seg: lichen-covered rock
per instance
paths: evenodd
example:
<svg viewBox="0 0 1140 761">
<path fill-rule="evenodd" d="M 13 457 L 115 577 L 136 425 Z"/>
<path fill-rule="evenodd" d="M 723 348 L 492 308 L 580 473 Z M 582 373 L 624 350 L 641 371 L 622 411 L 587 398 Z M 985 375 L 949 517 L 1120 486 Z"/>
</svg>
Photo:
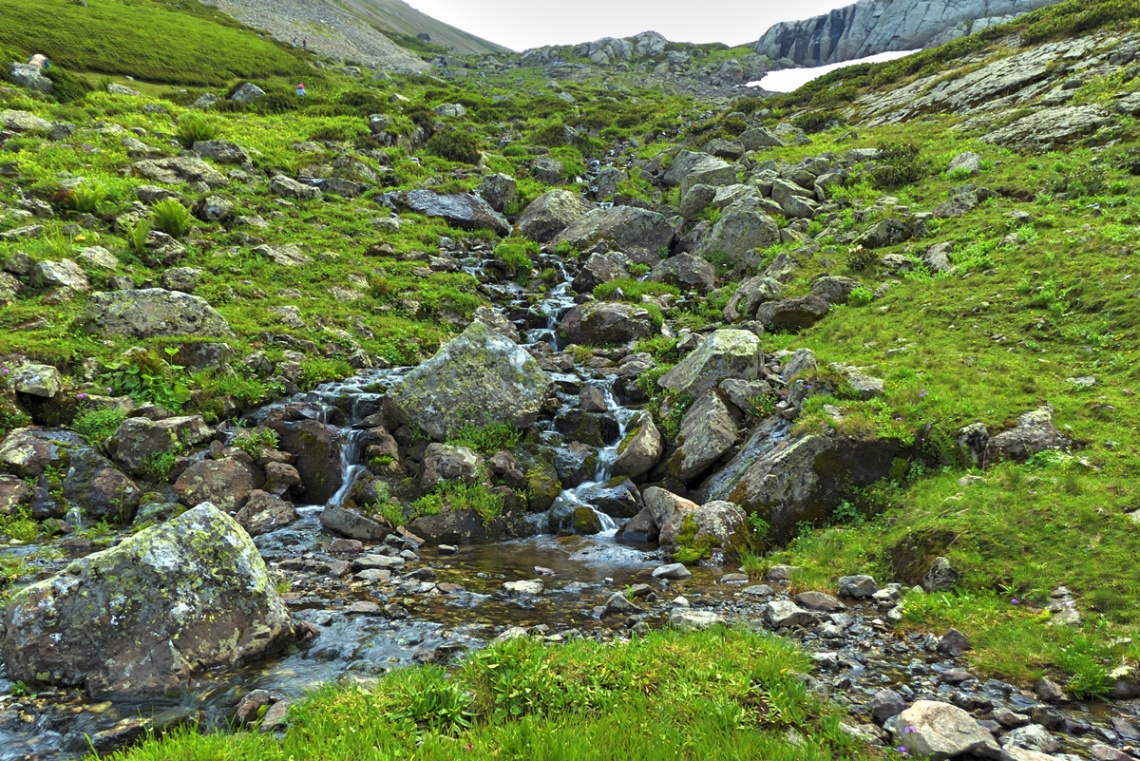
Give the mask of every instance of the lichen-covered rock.
<svg viewBox="0 0 1140 761">
<path fill-rule="evenodd" d="M 442 480 L 455 480 L 470 483 L 477 479 L 480 457 L 469 447 L 448 445 L 432 442 L 424 453 L 424 466 L 421 487 L 424 491 L 430 490 Z"/>
<path fill-rule="evenodd" d="M 723 311 L 725 319 L 731 322 L 747 319 L 751 319 L 755 316 L 757 309 L 762 303 L 778 299 L 783 289 L 783 285 L 778 281 L 770 277 L 754 276 L 743 281 L 729 301 Z"/>
<path fill-rule="evenodd" d="M 542 194 L 527 206 L 518 222 L 519 231 L 528 238 L 543 243 L 553 240 L 557 235 L 591 210 L 592 206 L 577 193 L 560 189 L 555 189 Z"/>
<path fill-rule="evenodd" d="M 657 256 L 660 249 L 670 247 L 673 241 L 674 228 L 664 216 L 656 212 L 629 206 L 621 206 L 607 209 L 593 209 L 576 220 L 556 237 L 555 242 L 567 242 L 582 250 L 602 240 L 632 256 Z"/>
<path fill-rule="evenodd" d="M 996 758 L 1000 757 L 1000 749 L 990 732 L 982 726 L 964 710 L 956 706 L 938 701 L 920 700 L 899 714 L 895 727 L 895 740 L 908 749 L 911 756 L 939 761 L 966 755 Z"/>
<path fill-rule="evenodd" d="M 140 417 L 127 418 L 107 443 L 107 450 L 112 459 L 132 475 L 139 476 L 153 474 L 155 459 L 164 455 L 172 455 L 207 439 L 213 434 L 201 416 L 180 416 L 158 421 Z"/>
<path fill-rule="evenodd" d="M 681 151 L 676 156 L 663 178 L 666 185 L 681 186 L 682 198 L 694 186 L 700 184 L 712 187 L 716 187 L 734 184 L 737 180 L 735 169 L 724 160 L 704 153 Z"/>
<path fill-rule="evenodd" d="M 228 324 L 203 298 L 184 293 L 152 288 L 139 290 L 102 292 L 92 294 L 77 320 L 78 327 L 89 332 L 104 335 L 118 335 L 137 338 L 187 335 L 204 336 L 233 335 Z"/>
<path fill-rule="evenodd" d="M 62 380 L 59 372 L 54 366 L 30 363 L 18 367 L 10 376 L 9 381 L 13 389 L 18 393 L 44 398 L 50 398 L 58 395 L 62 387 Z"/>
<path fill-rule="evenodd" d="M 1040 451 L 1066 449 L 1071 442 L 1059 433 L 1053 422 L 1052 408 L 1047 405 L 1019 416 L 1015 427 L 990 437 L 985 449 L 985 465 L 988 466 L 1006 460 L 1023 461 Z"/>
<path fill-rule="evenodd" d="M 537 417 L 550 382 L 534 358 L 518 345 L 496 334 L 479 322 L 473 322 L 463 333 L 442 347 L 436 355 L 396 382 L 389 390 L 384 403 L 385 412 L 398 422 L 421 429 L 437 440 L 443 440 L 465 424 L 484 425 L 496 422 L 509 422 L 520 428 L 529 427 Z"/>
<path fill-rule="evenodd" d="M 662 454 L 663 443 L 662 436 L 653 421 L 652 415 L 646 412 L 642 414 L 618 449 L 618 455 L 612 469 L 613 475 L 625 475 L 635 478 L 648 472 L 656 465 Z"/>
<path fill-rule="evenodd" d="M 662 547 L 669 551 L 674 551 L 685 543 L 693 547 L 709 546 L 732 550 L 738 549 L 746 537 L 747 527 L 747 517 L 741 508 L 728 501 L 717 500 L 709 502 L 692 510 L 677 510 L 661 527 L 659 541 Z M 696 532 L 691 536 L 685 536 L 687 521 L 696 526 Z"/>
<path fill-rule="evenodd" d="M 207 668 L 250 660 L 285 645 L 292 638 L 292 621 L 254 544 L 233 520 L 207 502 L 162 525 L 140 532 L 111 549 L 74 561 L 60 574 L 17 591 L 5 611 L 0 647 L 9 678 L 66 686 L 82 686 L 93 696 L 136 696 L 184 687 L 193 674 Z"/>
<path fill-rule="evenodd" d="M 66 431 L 47 430 L 34 428 L 19 428 L 10 432 L 0 445 L 0 467 L 20 477 L 38 477 L 48 468 L 59 468 L 65 466 L 73 449 L 84 445 L 84 441 L 76 434 Z"/>
<path fill-rule="evenodd" d="M 431 217 L 440 217 L 449 224 L 464 229 L 489 229 L 505 236 L 511 232 L 511 224 L 480 197 L 463 193 L 439 194 L 429 190 L 410 190 L 386 194 L 385 198 L 398 207 Z"/>
<path fill-rule="evenodd" d="M 517 198 L 517 181 L 512 177 L 502 173 L 483 176 L 478 193 L 496 212 L 501 212 L 510 204 L 514 203 Z"/>
<path fill-rule="evenodd" d="M 10 515 L 15 513 L 21 506 L 25 504 L 31 495 L 31 490 L 22 478 L 0 475 L 0 515 Z"/>
<path fill-rule="evenodd" d="M 709 293 L 716 285 L 716 270 L 712 264 L 692 254 L 683 253 L 663 260 L 653 268 L 646 279 L 655 282 L 659 282 L 675 286 L 685 291 L 691 290 L 701 293 Z"/>
<path fill-rule="evenodd" d="M 832 305 L 814 293 L 806 296 L 766 302 L 759 305 L 755 317 L 766 329 L 796 331 L 812 326 L 830 311 Z"/>
<path fill-rule="evenodd" d="M 227 458 L 218 460 L 200 460 L 188 467 L 177 479 L 173 488 L 181 503 L 187 506 L 210 502 L 226 512 L 233 512 L 242 507 L 253 490 L 264 484 L 264 476 L 256 467 L 236 459 Z"/>
<path fill-rule="evenodd" d="M 54 86 L 54 82 L 44 75 L 41 67 L 33 64 L 23 64 L 14 62 L 9 64 L 6 78 L 11 83 L 46 94 L 52 93 Z"/>
<path fill-rule="evenodd" d="M 91 290 L 90 283 L 85 273 L 79 265 L 70 259 L 64 259 L 60 261 L 42 261 L 37 264 L 32 283 L 39 287 L 66 287 L 80 293 L 85 293 Z"/>
<path fill-rule="evenodd" d="M 765 247 L 780 242 L 780 229 L 774 220 L 748 203 L 736 203 L 727 208 L 713 227 L 701 242 L 699 253 L 703 256 L 725 256 L 734 264 L 755 267 L 762 261 L 756 251 L 757 247 Z"/>
<path fill-rule="evenodd" d="M 283 197 L 304 200 L 318 200 L 322 198 L 322 191 L 314 185 L 303 183 L 283 175 L 277 175 L 271 179 L 268 185 L 268 189 L 271 194 Z"/>
<path fill-rule="evenodd" d="M 179 156 L 167 158 L 146 160 L 135 163 L 131 167 L 135 174 L 163 184 L 174 184 L 202 182 L 211 187 L 220 187 L 227 183 L 225 176 L 215 168 L 199 158 L 190 156 Z"/>
<path fill-rule="evenodd" d="M 592 302 L 571 308 L 564 316 L 560 325 L 560 331 L 573 343 L 591 345 L 604 345 L 623 344 L 653 335 L 655 331 L 649 311 L 639 306 L 617 302 Z"/>
<path fill-rule="evenodd" d="M 49 132 L 52 128 L 51 123 L 27 111 L 5 109 L 0 112 L 0 125 L 3 129 L 15 132 Z"/>
<path fill-rule="evenodd" d="M 684 482 L 701 475 L 739 440 L 736 422 L 717 390 L 711 390 L 704 393 L 687 412 L 681 422 L 676 448 L 660 470 Z"/>
<path fill-rule="evenodd" d="M 750 331 L 731 329 L 720 329 L 711 334 L 700 347 L 658 380 L 658 386 L 679 393 L 696 397 L 715 387 L 724 379 L 754 380 L 758 377 L 762 352 L 759 338 Z"/>
<path fill-rule="evenodd" d="M 249 532 L 250 536 L 256 536 L 274 531 L 288 525 L 298 518 L 294 504 L 261 490 L 252 490 L 245 504 L 235 516 L 238 523 Z"/>
</svg>

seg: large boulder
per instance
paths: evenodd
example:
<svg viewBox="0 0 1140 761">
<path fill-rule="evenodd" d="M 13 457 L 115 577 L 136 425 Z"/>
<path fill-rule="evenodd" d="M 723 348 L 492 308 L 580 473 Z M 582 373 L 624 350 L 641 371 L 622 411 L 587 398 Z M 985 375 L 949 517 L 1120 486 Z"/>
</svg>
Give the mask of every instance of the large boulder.
<svg viewBox="0 0 1140 761">
<path fill-rule="evenodd" d="M 11 83 L 46 94 L 51 94 L 54 88 L 54 82 L 44 75 L 41 66 L 14 62 L 9 64 L 6 78 Z"/>
<path fill-rule="evenodd" d="M 496 211 L 502 213 L 508 205 L 514 203 L 517 198 L 517 181 L 512 177 L 502 173 L 483 176 L 478 192 L 480 196 Z"/>
<path fill-rule="evenodd" d="M 222 140 L 195 141 L 192 148 L 200 157 L 210 159 L 221 164 L 234 164 L 243 165 L 251 162 L 250 154 L 246 149 L 237 144 Z"/>
<path fill-rule="evenodd" d="M 683 150 L 677 154 L 663 178 L 666 185 L 681 187 L 681 194 L 683 198 L 694 185 L 702 185 L 717 187 L 735 184 L 737 180 L 735 169 L 726 161 L 708 154 L 692 152 Z"/>
<path fill-rule="evenodd" d="M 590 293 L 598 285 L 619 278 L 627 278 L 631 275 L 628 268 L 631 263 L 624 254 L 612 251 L 593 254 L 588 258 L 574 278 L 572 284 L 573 289 L 579 293 Z"/>
<path fill-rule="evenodd" d="M 764 276 L 754 276 L 743 281 L 729 301 L 723 310 L 724 318 L 730 322 L 753 318 L 760 304 L 778 299 L 782 293 L 783 285 L 773 278 Z"/>
<path fill-rule="evenodd" d="M 487 229 L 504 236 L 511 234 L 511 225 L 507 220 L 479 196 L 462 193 L 440 194 L 430 190 L 410 190 L 385 194 L 385 199 L 402 209 L 432 217 L 442 218 L 449 224 L 466 230 Z"/>
<path fill-rule="evenodd" d="M 199 336 L 232 335 L 228 322 L 202 298 L 189 294 L 152 288 L 141 290 L 98 292 L 91 295 L 77 319 L 77 325 L 85 331 L 102 335 L 115 335 L 137 338 L 190 335 Z"/>
<path fill-rule="evenodd" d="M 274 531 L 288 525 L 298 518 L 298 514 L 293 504 L 278 497 L 260 490 L 253 490 L 245 504 L 235 516 L 238 523 L 252 536 L 256 536 Z"/>
<path fill-rule="evenodd" d="M 69 687 L 83 687 L 93 696 L 137 696 L 183 688 L 195 673 L 216 666 L 228 666 L 266 654 L 287 644 L 292 639 L 293 624 L 255 545 L 235 521 L 207 502 L 164 524 L 129 537 L 114 548 L 75 560 L 60 574 L 22 589 L 13 595 L 4 616 L 0 647 L 9 678 Z"/>
<path fill-rule="evenodd" d="M 826 315 L 831 309 L 831 304 L 817 294 L 814 293 L 804 296 L 761 303 L 756 312 L 756 318 L 766 330 L 781 331 L 798 331 L 812 326 Z"/>
<path fill-rule="evenodd" d="M 399 380 L 389 389 L 384 402 L 385 413 L 398 422 L 423 430 L 440 442 L 465 424 L 485 425 L 496 422 L 509 422 L 520 428 L 527 428 L 536 420 L 550 382 L 535 360 L 525 349 L 493 332 L 480 322 L 473 322 L 463 333 L 441 348 L 436 355 Z"/>
<path fill-rule="evenodd" d="M 747 516 L 742 509 L 730 501 L 710 501 L 691 510 L 678 510 L 661 526 L 659 544 L 670 553 L 681 546 L 683 542 L 693 547 L 716 547 L 731 551 L 739 550 L 747 535 Z M 686 523 L 695 529 L 695 534 L 686 537 L 686 532 L 692 529 Z"/>
<path fill-rule="evenodd" d="M 579 249 L 583 250 L 600 241 L 604 241 L 632 256 L 639 256 L 644 259 L 650 256 L 656 257 L 662 248 L 668 249 L 673 242 L 674 228 L 664 216 L 656 212 L 630 206 L 622 206 L 606 209 L 594 209 L 576 220 L 556 237 L 555 242 L 567 242 Z"/>
<path fill-rule="evenodd" d="M 694 497 L 700 501 L 727 500 L 742 507 L 749 514 L 757 514 L 771 526 L 771 539 L 782 541 L 794 536 L 800 522 L 819 522 L 829 518 L 842 499 L 854 489 L 864 487 L 889 474 L 894 460 L 903 453 L 901 442 L 891 439 L 857 439 L 833 435 L 811 434 L 790 439 L 789 424 L 778 417 L 769 419 L 758 426 L 732 459 L 704 482 Z"/>
<path fill-rule="evenodd" d="M 62 379 L 58 370 L 53 366 L 34 363 L 28 363 L 17 368 L 9 377 L 9 383 L 17 393 L 44 398 L 51 398 L 57 396 L 62 388 Z"/>
<path fill-rule="evenodd" d="M 725 257 L 733 264 L 754 267 L 760 263 L 760 257 L 755 250 L 759 247 L 766 247 L 780 242 L 780 232 L 775 220 L 746 203 L 736 203 L 726 209 L 720 218 L 701 242 L 699 253 L 705 257 Z"/>
<path fill-rule="evenodd" d="M 182 504 L 189 506 L 205 502 L 210 502 L 226 512 L 234 512 L 243 506 L 252 491 L 264 484 L 264 477 L 256 467 L 236 459 L 227 458 L 216 460 L 200 460 L 191 465 L 179 476 L 174 485 L 174 490 Z"/>
<path fill-rule="evenodd" d="M 385 521 L 379 521 L 367 516 L 356 510 L 333 504 L 327 504 L 323 510 L 319 519 L 323 527 L 333 532 L 349 538 L 372 542 L 382 540 L 393 528 Z"/>
<path fill-rule="evenodd" d="M 256 85 L 250 82 L 243 82 L 227 96 L 227 100 L 243 103 L 250 103 L 257 99 L 266 95 L 265 91 Z"/>
<path fill-rule="evenodd" d="M 663 260 L 652 269 L 647 278 L 650 281 L 676 286 L 683 291 L 693 290 L 699 293 L 707 293 L 715 288 L 716 278 L 716 271 L 714 266 L 706 260 L 688 253 L 683 253 Z"/>
<path fill-rule="evenodd" d="M 408 528 L 411 532 L 425 540 L 429 545 L 448 544 L 452 545 L 478 543 L 497 540 L 503 536 L 506 524 L 505 520 L 500 518 L 486 523 L 476 510 L 448 510 L 434 515 L 422 516 L 410 522 Z"/>
<path fill-rule="evenodd" d="M 43 474 L 46 469 L 63 467 L 67 463 L 72 449 L 83 444 L 83 440 L 76 434 L 66 431 L 58 431 L 33 428 L 19 428 L 10 432 L 0 444 L 0 468 L 23 478 L 36 478 Z"/>
<path fill-rule="evenodd" d="M 138 417 L 126 419 L 107 442 L 107 450 L 112 459 L 133 476 L 153 475 L 156 458 L 176 454 L 211 437 L 213 432 L 205 423 L 203 417 L 195 415 L 174 417 L 159 421 Z"/>
<path fill-rule="evenodd" d="M 1052 408 L 1047 405 L 1020 415 L 1014 428 L 990 437 L 986 446 L 984 460 L 986 466 L 1006 460 L 1023 461 L 1032 455 L 1047 450 L 1063 450 L 1069 446 L 1070 441 L 1059 433 L 1053 422 Z"/>
<path fill-rule="evenodd" d="M 634 478 L 649 472 L 661 457 L 663 445 L 662 436 L 653 421 L 651 413 L 643 412 L 619 446 L 617 456 L 612 469 L 613 476 L 624 475 Z"/>
<path fill-rule="evenodd" d="M 519 232 L 533 240 L 544 243 L 552 240 L 565 229 L 593 208 L 581 195 L 567 190 L 555 189 L 542 194 L 529 204 L 518 221 Z"/>
<path fill-rule="evenodd" d="M 80 507 L 86 520 L 125 524 L 132 520 L 143 492 L 131 479 L 114 467 L 110 461 L 87 446 L 78 446 L 71 450 L 66 473 L 63 479 L 63 495 L 69 504 Z"/>
<path fill-rule="evenodd" d="M 51 131 L 52 127 L 51 123 L 27 111 L 5 109 L 0 112 L 0 125 L 3 129 L 15 132 L 39 132 L 46 133 Z"/>
<path fill-rule="evenodd" d="M 759 375 L 762 352 L 759 338 L 753 332 L 734 329 L 720 329 L 711 334 L 700 347 L 657 381 L 659 386 L 681 394 L 686 394 L 695 397 L 705 393 L 726 379 L 755 380 Z"/>
<path fill-rule="evenodd" d="M 593 302 L 574 307 L 567 312 L 559 326 L 560 331 L 573 343 L 592 345 L 606 345 L 623 344 L 651 336 L 656 332 L 649 311 L 639 306 L 618 302 Z"/>
<path fill-rule="evenodd" d="M 225 185 L 227 181 L 224 175 L 215 168 L 201 159 L 193 156 L 179 156 L 166 158 L 146 160 L 135 163 L 131 167 L 135 174 L 163 184 L 174 184 L 202 182 L 213 188 Z"/>
<path fill-rule="evenodd" d="M 964 756 L 996 759 L 1001 757 L 1001 750 L 989 730 L 983 727 L 963 709 L 948 703 L 920 699 L 897 716 L 894 732 L 895 740 L 901 747 L 905 747 L 910 756 L 938 761 Z"/>
<path fill-rule="evenodd" d="M 682 419 L 677 439 L 677 446 L 673 453 L 661 467 L 663 472 L 683 482 L 687 482 L 703 473 L 739 440 L 736 422 L 719 393 L 715 389 L 706 392 L 695 402 Z"/>
<path fill-rule="evenodd" d="M 278 435 L 280 449 L 296 456 L 295 466 L 299 474 L 307 502 L 311 504 L 325 504 L 339 491 L 343 483 L 341 438 L 337 430 L 316 420 L 310 419 L 290 408 L 273 411 L 265 420 L 264 425 Z"/>
</svg>

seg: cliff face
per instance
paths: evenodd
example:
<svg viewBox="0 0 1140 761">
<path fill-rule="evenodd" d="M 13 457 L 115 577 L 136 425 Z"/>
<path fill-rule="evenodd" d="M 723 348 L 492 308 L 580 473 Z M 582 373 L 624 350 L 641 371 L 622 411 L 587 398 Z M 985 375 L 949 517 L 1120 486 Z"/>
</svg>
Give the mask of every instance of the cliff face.
<svg viewBox="0 0 1140 761">
<path fill-rule="evenodd" d="M 834 10 L 827 14 L 796 22 L 781 23 L 770 28 L 756 44 L 755 51 L 775 59 L 788 58 L 800 65 L 814 66 L 852 60 L 888 51 L 910 50 L 935 46 L 1044 6 L 1054 4 L 1060 0 L 861 0 L 853 5 Z"/>
</svg>

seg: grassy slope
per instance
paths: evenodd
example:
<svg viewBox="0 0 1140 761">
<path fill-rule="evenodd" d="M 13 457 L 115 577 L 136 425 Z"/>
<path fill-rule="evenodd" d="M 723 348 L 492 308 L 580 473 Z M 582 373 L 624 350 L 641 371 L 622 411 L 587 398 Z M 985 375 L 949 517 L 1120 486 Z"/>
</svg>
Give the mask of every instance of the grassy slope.
<svg viewBox="0 0 1140 761">
<path fill-rule="evenodd" d="M 222 86 L 237 78 L 303 75 L 311 71 L 293 51 L 260 37 L 223 14 L 198 3 L 168 3 L 161 0 L 105 0 L 82 7 L 67 0 L 45 0 L 31 3 L 20 0 L 0 0 L 0 48 L 17 60 L 26 60 L 32 53 L 43 52 L 59 65 L 76 70 L 130 76 L 145 80 L 172 84 Z"/>
</svg>

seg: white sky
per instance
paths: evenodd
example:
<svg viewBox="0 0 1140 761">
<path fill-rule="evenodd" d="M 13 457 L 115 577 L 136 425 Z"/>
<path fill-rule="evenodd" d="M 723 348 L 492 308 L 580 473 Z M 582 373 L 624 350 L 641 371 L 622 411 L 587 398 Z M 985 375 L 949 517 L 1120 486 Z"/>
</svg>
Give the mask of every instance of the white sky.
<svg viewBox="0 0 1140 761">
<path fill-rule="evenodd" d="M 722 42 L 733 46 L 757 41 L 769 27 L 777 22 L 804 19 L 847 5 L 853 4 L 855 0 L 800 0 L 786 3 L 769 0 L 578 0 L 545 3 L 541 0 L 404 0 L 413 7 L 439 20 L 488 40 L 518 51 L 548 45 L 576 44 L 606 37 L 628 37 L 644 31 L 656 31 L 674 42 Z"/>
</svg>

